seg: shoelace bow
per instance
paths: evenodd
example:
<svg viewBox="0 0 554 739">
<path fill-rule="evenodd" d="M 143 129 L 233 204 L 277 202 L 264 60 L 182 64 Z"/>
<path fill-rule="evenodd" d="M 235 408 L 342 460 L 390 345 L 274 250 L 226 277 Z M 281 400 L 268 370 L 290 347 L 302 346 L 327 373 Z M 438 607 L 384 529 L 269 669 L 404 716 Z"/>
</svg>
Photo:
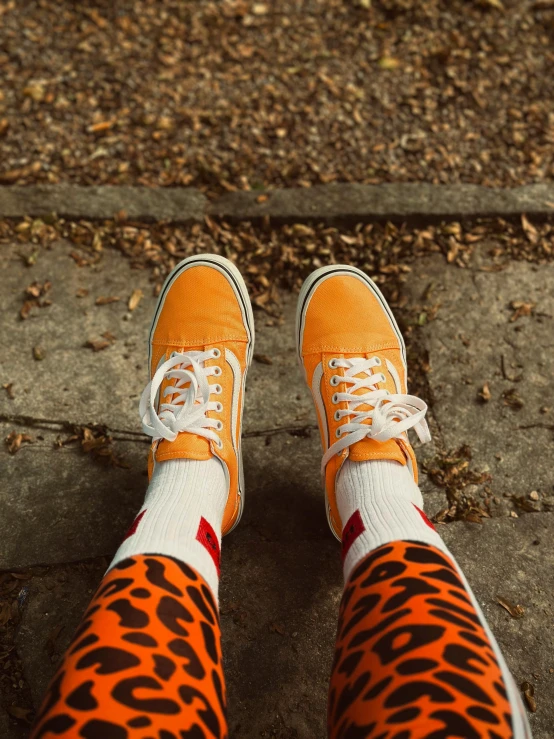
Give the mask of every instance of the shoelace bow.
<svg viewBox="0 0 554 739">
<path fill-rule="evenodd" d="M 322 471 L 333 456 L 365 438 L 371 438 L 377 441 L 384 442 L 394 438 L 402 438 L 402 434 L 413 427 L 422 443 L 430 441 L 431 437 L 425 417 L 427 410 L 427 404 L 415 396 L 407 394 L 393 394 L 377 387 L 379 383 L 387 381 L 382 373 L 373 373 L 373 368 L 382 365 L 378 357 L 369 358 L 355 357 L 349 359 L 337 358 L 331 360 L 331 367 L 345 369 L 344 375 L 335 375 L 330 379 L 333 387 L 345 382 L 349 387 L 347 392 L 335 392 L 332 401 L 336 404 L 343 402 L 347 403 L 347 408 L 338 410 L 334 416 L 337 421 L 349 416 L 349 421 L 339 426 L 337 430 L 338 440 L 332 444 L 324 455 L 322 461 Z M 370 410 L 362 410 L 359 406 L 371 406 Z M 365 389 L 365 393 L 356 394 Z"/>
<path fill-rule="evenodd" d="M 220 394 L 222 386 L 215 384 L 209 385 L 208 376 L 221 374 L 221 369 L 216 366 L 204 367 L 205 361 L 221 356 L 218 349 L 205 351 L 176 352 L 158 368 L 155 374 L 144 390 L 141 397 L 139 407 L 143 430 L 155 440 L 165 439 L 173 442 L 179 433 L 188 432 L 210 440 L 221 446 L 220 438 L 213 429 L 221 431 L 223 425 L 221 421 L 207 417 L 207 411 L 221 411 L 221 403 L 210 401 L 210 394 Z M 156 402 L 161 386 L 165 380 L 169 381 L 163 392 L 163 398 L 171 396 L 169 402 L 162 402 L 156 412 Z"/>
</svg>

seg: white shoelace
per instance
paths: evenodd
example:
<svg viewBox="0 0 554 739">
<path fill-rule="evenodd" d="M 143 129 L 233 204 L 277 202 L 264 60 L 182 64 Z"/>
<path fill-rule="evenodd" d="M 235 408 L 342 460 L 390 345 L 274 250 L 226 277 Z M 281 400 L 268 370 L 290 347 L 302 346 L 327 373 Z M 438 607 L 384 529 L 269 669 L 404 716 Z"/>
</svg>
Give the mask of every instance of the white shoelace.
<svg viewBox="0 0 554 739">
<path fill-rule="evenodd" d="M 221 431 L 224 425 L 221 421 L 207 417 L 207 411 L 222 412 L 222 403 L 210 401 L 210 395 L 222 393 L 220 384 L 210 384 L 207 377 L 221 375 L 222 369 L 217 366 L 204 367 L 206 360 L 221 357 L 221 352 L 217 349 L 207 351 L 176 352 L 158 368 L 154 376 L 143 391 L 140 401 L 139 408 L 143 430 L 155 440 L 165 439 L 173 442 L 179 433 L 186 432 L 198 435 L 214 442 L 221 449 L 222 443 L 216 431 Z M 162 400 L 171 395 L 171 401 L 161 403 L 157 413 L 155 405 L 160 388 L 165 379 L 171 382 L 164 390 Z"/>
<path fill-rule="evenodd" d="M 393 394 L 378 388 L 378 384 L 387 381 L 383 373 L 373 373 L 373 368 L 382 365 L 379 357 L 366 358 L 360 357 L 347 358 L 335 358 L 330 360 L 329 367 L 345 369 L 344 375 L 333 375 L 330 381 L 333 387 L 345 382 L 348 386 L 348 392 L 336 392 L 331 400 L 335 404 L 346 402 L 349 407 L 335 411 L 335 420 L 339 421 L 348 416 L 350 420 L 337 428 L 337 441 L 332 444 L 324 455 L 322 461 L 322 471 L 332 456 L 367 437 L 382 442 L 395 438 L 402 438 L 402 434 L 413 427 L 422 443 L 428 442 L 431 438 L 425 416 L 427 409 L 426 403 L 414 396 L 406 394 Z M 370 410 L 358 410 L 362 405 L 371 406 Z M 355 394 L 359 391 L 366 389 L 365 393 Z"/>
</svg>

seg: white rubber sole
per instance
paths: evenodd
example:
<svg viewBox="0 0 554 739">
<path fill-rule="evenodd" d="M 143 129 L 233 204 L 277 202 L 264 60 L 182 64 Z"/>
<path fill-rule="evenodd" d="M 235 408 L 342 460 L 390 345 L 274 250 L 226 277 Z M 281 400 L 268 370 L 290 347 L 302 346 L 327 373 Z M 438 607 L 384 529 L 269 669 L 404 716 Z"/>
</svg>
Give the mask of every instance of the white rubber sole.
<svg viewBox="0 0 554 739">
<path fill-rule="evenodd" d="M 242 402 L 241 402 L 237 452 L 239 468 L 239 483 L 238 481 L 239 509 L 236 520 L 227 533 L 231 532 L 238 524 L 242 516 L 245 496 L 243 463 L 241 447 L 243 410 L 244 404 L 246 374 L 251 365 L 254 351 L 255 334 L 253 310 L 247 288 L 243 278 L 236 266 L 229 260 L 224 257 L 213 254 L 204 255 L 200 254 L 185 258 L 173 269 L 166 279 L 161 289 L 149 332 L 148 349 L 148 370 L 150 379 L 152 347 L 152 340 L 159 316 L 162 310 L 166 297 L 173 282 L 185 271 L 194 266 L 204 265 L 216 269 L 227 278 L 236 295 L 240 306 L 244 324 L 248 334 L 247 365 L 242 382 Z"/>
</svg>

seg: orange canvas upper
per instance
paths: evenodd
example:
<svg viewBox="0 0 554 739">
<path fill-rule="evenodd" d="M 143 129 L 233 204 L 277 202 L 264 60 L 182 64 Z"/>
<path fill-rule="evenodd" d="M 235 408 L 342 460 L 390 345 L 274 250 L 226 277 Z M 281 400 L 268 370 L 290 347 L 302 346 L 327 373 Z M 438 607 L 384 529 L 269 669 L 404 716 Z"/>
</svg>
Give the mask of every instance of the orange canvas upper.
<svg viewBox="0 0 554 739">
<path fill-rule="evenodd" d="M 222 356 L 206 361 L 205 366 L 218 365 L 221 369 L 221 375 L 209 377 L 210 384 L 219 384 L 222 392 L 213 399 L 220 401 L 223 407 L 221 412 L 209 411 L 207 416 L 223 421 L 223 430 L 218 434 L 223 444 L 221 449 L 212 441 L 191 433 L 180 433 L 174 441 L 164 439 L 153 443 L 149 457 L 149 475 L 155 463 L 174 458 L 207 459 L 214 455 L 223 461 L 229 473 L 229 494 L 223 520 L 223 535 L 234 525 L 239 512 L 239 461 L 235 449 L 240 449 L 240 418 L 234 430 L 232 421 L 233 385 L 237 382 L 229 358 L 230 354 L 235 357 L 240 368 L 240 394 L 237 414 L 242 415 L 244 377 L 248 362 L 249 339 L 239 301 L 227 276 L 211 266 L 200 264 L 191 266 L 174 279 L 164 297 L 163 305 L 155 323 L 151 337 L 150 378 L 154 374 L 160 362 L 169 358 L 173 352 L 197 350 L 219 349 Z M 170 381 L 164 380 L 159 397 Z"/>
<path fill-rule="evenodd" d="M 332 358 L 379 357 L 382 365 L 377 369 L 384 374 L 386 381 L 379 384 L 379 389 L 386 389 L 391 393 L 407 393 L 407 380 L 400 339 L 393 327 L 381 300 L 355 275 L 330 272 L 328 276 L 317 283 L 302 311 L 303 334 L 300 338 L 299 352 L 308 385 L 313 392 L 314 373 L 320 365 L 323 372 L 319 385 L 324 409 L 323 417 L 314 394 L 324 453 L 336 439 L 336 429 L 346 421 L 334 419 L 337 409 L 346 409 L 347 403 L 332 403 L 336 391 L 343 391 L 344 387 L 330 385 L 331 376 L 344 374 L 344 370 L 331 368 L 328 364 Z M 329 506 L 329 516 L 331 527 L 339 539 L 342 531 L 342 525 L 336 504 L 335 487 L 336 476 L 346 458 L 358 461 L 377 459 L 393 460 L 405 465 L 409 459 L 417 484 L 417 467 L 414 454 L 405 434 L 401 439 L 392 439 L 383 443 L 367 437 L 331 458 L 325 467 L 325 488 Z M 394 370 L 399 387 L 395 383 Z M 364 405 L 363 410 L 372 410 Z"/>
</svg>

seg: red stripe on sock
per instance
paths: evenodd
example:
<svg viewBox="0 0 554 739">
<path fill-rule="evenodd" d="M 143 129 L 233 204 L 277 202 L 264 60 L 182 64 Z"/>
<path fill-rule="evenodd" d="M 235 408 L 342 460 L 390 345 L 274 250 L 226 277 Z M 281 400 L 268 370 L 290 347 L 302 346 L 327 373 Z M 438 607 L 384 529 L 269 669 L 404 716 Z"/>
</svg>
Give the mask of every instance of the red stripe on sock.
<svg viewBox="0 0 554 739">
<path fill-rule="evenodd" d="M 436 528 L 428 518 L 424 512 L 424 511 L 414 504 L 413 504 L 415 509 L 416 509 L 422 518 L 425 523 L 433 530 L 436 531 Z"/>
<path fill-rule="evenodd" d="M 140 522 L 145 514 L 147 509 L 145 509 L 139 513 L 128 530 L 123 539 L 124 541 L 133 535 L 136 531 Z"/>
<path fill-rule="evenodd" d="M 344 560 L 349 550 L 354 542 L 365 529 L 359 510 L 356 510 L 352 515 L 344 527 L 342 535 L 342 560 Z"/>
<path fill-rule="evenodd" d="M 214 530 L 208 521 L 203 516 L 201 518 L 196 538 L 206 549 L 212 558 L 214 562 L 218 575 L 220 575 L 220 558 L 221 558 L 219 541 Z"/>
</svg>

